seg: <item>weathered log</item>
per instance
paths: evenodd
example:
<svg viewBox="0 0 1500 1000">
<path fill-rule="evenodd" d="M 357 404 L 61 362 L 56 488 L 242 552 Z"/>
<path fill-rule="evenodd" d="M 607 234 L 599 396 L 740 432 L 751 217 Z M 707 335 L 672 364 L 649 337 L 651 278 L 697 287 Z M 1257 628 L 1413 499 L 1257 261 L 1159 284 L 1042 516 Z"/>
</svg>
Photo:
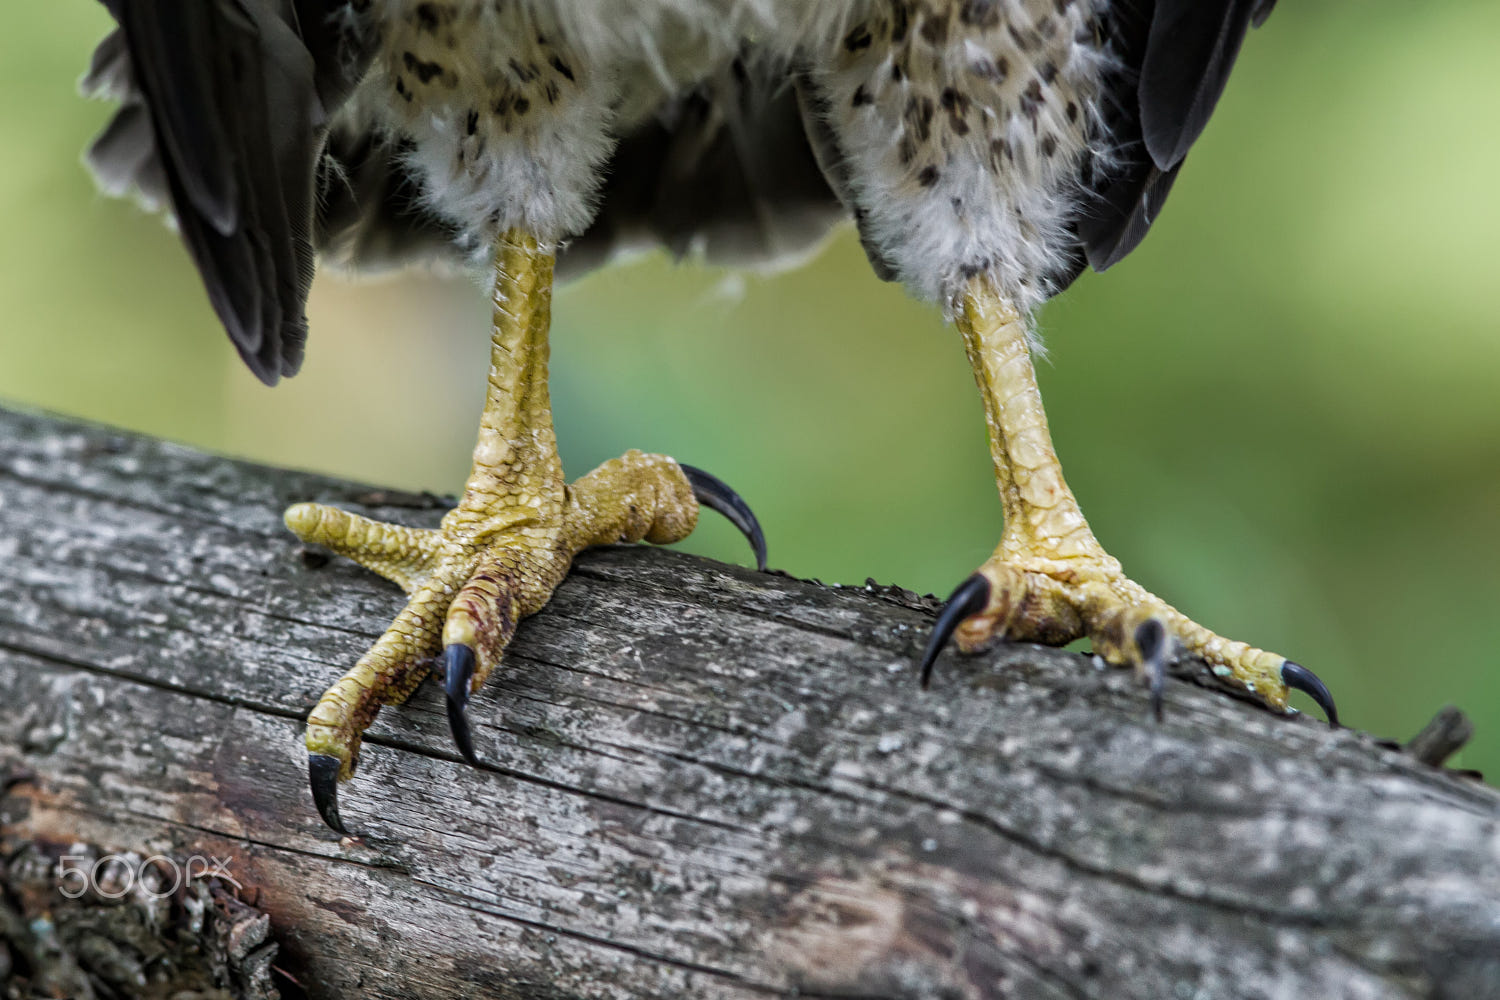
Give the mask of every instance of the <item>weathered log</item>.
<svg viewBox="0 0 1500 1000">
<path fill-rule="evenodd" d="M 431 524 L 439 509 L 307 474 L 260 468 L 110 431 L 0 411 L 0 768 L 13 772 L 0 812 L 9 844 L 59 852 L 77 840 L 115 851 L 228 859 L 226 872 L 270 918 L 277 965 L 314 997 L 1345 997 L 1500 997 L 1500 795 L 1359 733 L 1276 715 L 1179 676 L 1168 688 L 1166 721 L 1154 724 L 1135 680 L 1078 655 L 1020 645 L 941 663 L 931 691 L 917 689 L 913 668 L 932 605 L 893 589 L 832 588 L 638 546 L 587 553 L 548 607 L 523 625 L 504 665 L 470 707 L 483 769 L 459 762 L 434 685 L 376 719 L 355 782 L 344 786 L 344 816 L 364 837 L 339 841 L 322 826 L 306 792 L 300 721 L 320 693 L 379 633 L 402 600 L 396 589 L 343 562 L 311 558 L 280 526 L 279 511 L 295 499 L 335 502 L 388 518 Z"/>
</svg>

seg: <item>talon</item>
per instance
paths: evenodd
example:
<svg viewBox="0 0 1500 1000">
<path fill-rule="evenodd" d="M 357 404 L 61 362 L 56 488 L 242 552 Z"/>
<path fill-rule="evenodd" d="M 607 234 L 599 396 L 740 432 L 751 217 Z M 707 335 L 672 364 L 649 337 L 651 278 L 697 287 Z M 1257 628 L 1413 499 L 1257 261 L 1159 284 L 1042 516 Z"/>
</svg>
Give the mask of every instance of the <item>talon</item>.
<svg viewBox="0 0 1500 1000">
<path fill-rule="evenodd" d="M 328 754 L 312 753 L 308 757 L 310 787 L 316 808 L 326 824 L 334 831 L 345 836 L 349 835 L 341 820 L 338 807 L 337 785 L 342 763 L 338 758 Z"/>
<path fill-rule="evenodd" d="M 1134 639 L 1141 658 L 1141 666 L 1148 679 L 1152 712 L 1158 724 L 1164 719 L 1164 692 L 1167 668 L 1167 652 L 1169 645 L 1166 629 L 1160 620 L 1152 618 L 1140 624 L 1135 630 Z"/>
<path fill-rule="evenodd" d="M 1305 667 L 1291 660 L 1286 660 L 1281 667 L 1281 676 L 1284 683 L 1290 688 L 1301 690 L 1313 699 L 1324 713 L 1330 726 L 1335 728 L 1339 726 L 1337 711 L 1331 694 L 1326 686 L 1317 675 Z"/>
<path fill-rule="evenodd" d="M 990 601 L 991 585 L 983 575 L 976 573 L 968 578 L 950 595 L 935 623 L 920 664 L 920 684 L 925 689 L 929 684 L 932 670 L 938 655 L 960 623 L 965 619 L 984 610 Z"/>
<path fill-rule="evenodd" d="M 475 669 L 475 654 L 469 646 L 460 644 L 446 646 L 442 655 L 444 686 L 447 698 L 447 709 L 451 732 L 461 756 L 472 766 L 479 767 L 480 763 L 473 749 L 471 734 L 464 709 L 469 700 L 471 684 Z"/>
<path fill-rule="evenodd" d="M 736 492 L 721 480 L 698 468 L 682 463 L 678 463 L 699 502 L 723 515 L 743 533 L 752 546 L 755 556 L 758 570 L 765 571 L 767 567 L 766 543 L 760 524 L 748 505 Z"/>
</svg>

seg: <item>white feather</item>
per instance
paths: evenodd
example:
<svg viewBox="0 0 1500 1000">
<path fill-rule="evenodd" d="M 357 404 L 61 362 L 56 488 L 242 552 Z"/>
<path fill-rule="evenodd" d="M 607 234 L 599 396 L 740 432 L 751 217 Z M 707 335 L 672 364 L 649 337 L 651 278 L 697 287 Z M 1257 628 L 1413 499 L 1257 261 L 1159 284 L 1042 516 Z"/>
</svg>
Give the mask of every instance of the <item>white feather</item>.
<svg viewBox="0 0 1500 1000">
<path fill-rule="evenodd" d="M 825 119 L 843 156 L 851 200 L 861 210 L 864 240 L 916 296 L 949 305 L 973 273 L 987 275 L 1022 311 L 1031 311 L 1053 292 L 1046 277 L 1062 268 L 1075 242 L 1069 228 L 1077 208 L 1081 159 L 1101 155 L 1104 136 L 1099 94 L 1113 61 L 1096 46 L 1081 41 L 1089 18 L 1101 12 L 1099 0 L 1073 3 L 1060 13 L 1053 3 L 998 0 L 998 26 L 986 31 L 954 25 L 945 41 L 930 45 L 920 39 L 919 17 L 955 14 L 959 5 L 945 0 L 920 2 L 903 47 L 874 45 L 816 63 L 812 79 L 824 97 Z M 940 103 L 945 89 L 954 88 L 973 104 L 960 135 L 939 106 L 925 140 L 917 136 L 908 110 L 913 100 Z M 1051 38 L 1037 51 L 1025 51 L 1010 28 L 1024 34 L 1046 17 L 1054 20 Z M 1050 62 L 1055 70 L 1031 116 L 1024 112 L 1027 89 L 1040 82 L 1037 67 Z M 920 148 L 914 159 L 902 156 L 902 143 L 910 139 Z M 862 86 L 868 100 L 855 106 L 849 97 Z M 994 143 L 1003 141 L 1010 153 L 996 158 Z M 930 169 L 936 179 L 924 185 L 922 171 Z M 1046 156 L 1041 143 L 1049 136 L 1054 145 Z"/>
<path fill-rule="evenodd" d="M 524 229 L 545 242 L 557 243 L 586 229 L 595 212 L 602 172 L 618 137 L 657 109 L 669 94 L 699 81 L 734 58 L 749 41 L 789 56 L 808 40 L 834 38 L 859 0 L 807 4 L 796 0 L 521 0 L 500 5 L 484 0 L 451 0 L 434 4 L 452 30 L 423 31 L 408 0 L 379 0 L 372 12 L 381 31 L 382 52 L 346 114 L 363 116 L 384 129 L 414 140 L 410 165 L 419 173 L 428 205 L 459 228 L 461 241 L 480 255 L 508 228 Z M 521 86 L 514 67 L 538 67 L 546 75 L 553 55 L 563 61 L 571 77 L 554 76 L 558 98 L 541 108 L 531 97 L 524 117 L 496 115 L 479 96 Z M 434 85 L 415 85 L 404 63 L 408 53 L 445 71 Z M 397 79 L 416 95 L 411 101 L 392 96 Z M 479 111 L 479 129 L 470 135 L 469 115 Z"/>
<path fill-rule="evenodd" d="M 618 136 L 639 124 L 671 94 L 711 74 L 750 46 L 797 66 L 823 98 L 824 120 L 835 140 L 845 195 L 859 213 L 866 243 L 917 296 L 948 305 L 972 275 L 984 274 L 1023 310 L 1031 311 L 1055 290 L 1047 282 L 1071 254 L 1081 162 L 1109 155 L 1100 106 L 1103 83 L 1114 64 L 1087 29 L 1106 1 L 994 0 L 997 17 L 986 28 L 960 22 L 963 0 L 910 0 L 912 24 L 901 43 L 844 44 L 853 26 L 890 19 L 891 6 L 879 0 L 452 0 L 422 5 L 443 10 L 444 28 L 418 24 L 412 0 L 375 0 L 383 50 L 347 114 L 363 115 L 414 141 L 411 157 L 430 207 L 453 224 L 478 259 L 505 229 L 521 228 L 552 244 L 583 232 L 595 213 L 602 174 Z M 935 101 L 953 87 L 970 102 L 961 129 L 938 112 L 930 135 L 915 136 L 910 101 Z M 940 38 L 917 38 L 928 17 L 952 23 Z M 1026 96 L 1042 65 L 1051 73 L 1038 98 Z M 526 115 L 514 115 L 507 95 L 528 94 Z M 550 81 L 545 107 L 534 106 Z M 858 87 L 869 99 L 850 102 Z"/>
</svg>

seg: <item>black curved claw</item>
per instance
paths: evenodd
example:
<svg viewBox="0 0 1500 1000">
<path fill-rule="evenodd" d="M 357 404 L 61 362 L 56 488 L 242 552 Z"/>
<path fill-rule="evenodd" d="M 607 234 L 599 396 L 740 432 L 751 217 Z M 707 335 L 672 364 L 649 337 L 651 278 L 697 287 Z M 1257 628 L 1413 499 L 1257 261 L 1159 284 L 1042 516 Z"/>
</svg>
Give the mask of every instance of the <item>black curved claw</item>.
<svg viewBox="0 0 1500 1000">
<path fill-rule="evenodd" d="M 928 686 L 935 660 L 959 624 L 965 619 L 984 610 L 991 598 L 991 584 L 982 574 L 975 573 L 958 586 L 945 603 L 934 626 L 923 655 L 920 666 L 920 682 L 923 689 Z"/>
<path fill-rule="evenodd" d="M 743 533 L 753 548 L 758 570 L 765 571 L 767 567 L 766 543 L 760 524 L 748 505 L 737 493 L 720 479 L 696 467 L 679 463 L 698 501 L 723 515 Z"/>
<path fill-rule="evenodd" d="M 479 767 L 480 763 L 473 749 L 471 735 L 464 709 L 468 702 L 476 663 L 474 651 L 465 644 L 452 644 L 445 648 L 441 658 L 450 730 L 461 756 L 472 766 Z"/>
<path fill-rule="evenodd" d="M 1305 692 L 1316 702 L 1324 713 L 1331 727 L 1338 727 L 1339 723 L 1335 703 L 1327 687 L 1316 674 L 1294 661 L 1285 660 L 1281 669 L 1282 680 L 1288 687 Z"/>
<path fill-rule="evenodd" d="M 308 758 L 310 787 L 316 808 L 327 825 L 337 833 L 347 836 L 348 832 L 342 823 L 338 807 L 337 785 L 341 764 L 338 758 L 328 754 L 310 753 Z"/>
<path fill-rule="evenodd" d="M 1135 630 L 1134 639 L 1141 656 L 1141 663 L 1148 678 L 1152 713 L 1159 724 L 1164 718 L 1164 696 L 1169 644 L 1166 630 L 1162 622 L 1154 617 L 1140 624 Z"/>
</svg>

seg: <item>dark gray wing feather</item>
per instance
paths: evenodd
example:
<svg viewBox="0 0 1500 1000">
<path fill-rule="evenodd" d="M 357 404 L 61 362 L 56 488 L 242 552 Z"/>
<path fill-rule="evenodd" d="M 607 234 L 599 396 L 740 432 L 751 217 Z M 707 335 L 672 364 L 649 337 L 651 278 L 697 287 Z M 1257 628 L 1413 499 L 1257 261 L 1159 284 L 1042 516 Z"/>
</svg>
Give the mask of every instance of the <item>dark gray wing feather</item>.
<svg viewBox="0 0 1500 1000">
<path fill-rule="evenodd" d="M 1276 0 L 1158 0 L 1154 3 L 1119 2 L 1111 11 L 1107 30 L 1127 70 L 1120 78 L 1123 89 L 1108 120 L 1113 138 L 1123 152 L 1122 163 L 1099 171 L 1089 182 L 1090 199 L 1076 229 L 1088 264 L 1100 272 L 1119 261 L 1139 244 L 1158 215 L 1190 146 L 1201 134 L 1226 83 L 1248 28 L 1267 18 Z"/>
<path fill-rule="evenodd" d="M 419 178 L 407 167 L 410 143 L 355 121 L 336 122 L 319 165 L 317 214 L 314 243 L 324 260 L 336 267 L 350 270 L 377 271 L 419 264 L 466 264 L 467 256 L 456 243 L 456 229 L 424 206 Z"/>
<path fill-rule="evenodd" d="M 1222 92 L 1254 13 L 1261 4 L 1256 0 L 1232 0 L 1216 3 L 1199 0 L 1157 0 L 1138 83 L 1143 140 L 1156 166 L 1165 171 L 1179 164 L 1203 130 Z"/>
<path fill-rule="evenodd" d="M 787 67 L 774 60 L 739 58 L 690 89 L 671 98 L 621 142 L 611 162 L 598 215 L 589 230 L 570 245 L 560 264 L 568 273 L 591 267 L 622 250 L 659 245 L 678 257 L 694 254 L 711 263 L 733 266 L 756 266 L 798 257 L 814 245 L 846 214 L 813 154 Z"/>
<path fill-rule="evenodd" d="M 169 201 L 184 241 L 202 276 L 210 300 L 245 362 L 267 384 L 297 371 L 306 334 L 305 303 L 313 268 L 312 232 L 314 173 L 332 112 L 346 98 L 364 67 L 357 39 L 333 26 L 333 15 L 347 0 L 103 0 L 120 27 L 100 45 L 86 85 L 121 99 L 122 109 L 91 150 L 88 158 L 108 190 L 135 185 L 148 200 Z"/>
</svg>

